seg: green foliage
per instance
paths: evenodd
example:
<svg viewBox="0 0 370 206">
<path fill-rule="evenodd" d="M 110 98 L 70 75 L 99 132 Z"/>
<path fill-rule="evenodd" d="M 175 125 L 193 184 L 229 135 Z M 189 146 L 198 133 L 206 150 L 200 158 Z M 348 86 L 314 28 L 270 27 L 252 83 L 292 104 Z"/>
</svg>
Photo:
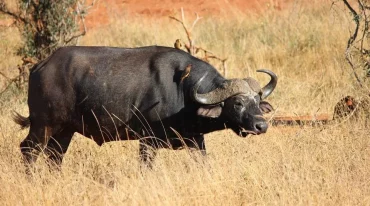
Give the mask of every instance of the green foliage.
<svg viewBox="0 0 370 206">
<path fill-rule="evenodd" d="M 28 80 L 28 73 L 30 68 L 36 63 L 44 59 L 61 46 L 76 45 L 79 37 L 85 35 L 86 31 L 86 27 L 84 23 L 84 18 L 88 9 L 94 4 L 95 0 L 92 1 L 91 5 L 87 7 L 84 3 L 84 0 L 17 0 L 17 5 L 16 11 L 11 11 L 5 3 L 5 0 L 0 0 L 0 14 L 4 14 L 13 17 L 20 32 L 22 41 L 22 45 L 17 50 L 16 54 L 22 57 L 23 62 L 22 66 L 18 66 L 19 74 L 11 83 L 15 82 L 20 89 Z"/>
<path fill-rule="evenodd" d="M 79 27 L 77 20 L 77 14 L 74 10 L 78 0 L 53 1 L 51 0 L 33 0 L 31 1 L 27 0 L 20 0 L 20 10 L 26 13 L 25 20 L 26 20 L 21 28 L 22 35 L 24 42 L 24 46 L 18 49 L 18 54 L 27 57 L 33 57 L 40 60 L 46 57 L 58 47 L 66 45 L 75 45 L 77 38 L 72 39 L 73 35 L 78 31 Z"/>
<path fill-rule="evenodd" d="M 61 46 L 72 45 L 76 45 L 78 38 L 86 33 L 86 29 L 84 23 L 84 19 L 88 8 L 79 0 L 18 0 L 18 6 L 17 11 L 10 11 L 3 1 L 5 0 L 0 0 L 0 12 L 11 16 L 15 19 L 22 36 L 23 44 L 18 50 L 17 54 L 25 58 L 30 58 L 38 60 L 42 60 L 51 54 L 56 49 Z"/>
</svg>

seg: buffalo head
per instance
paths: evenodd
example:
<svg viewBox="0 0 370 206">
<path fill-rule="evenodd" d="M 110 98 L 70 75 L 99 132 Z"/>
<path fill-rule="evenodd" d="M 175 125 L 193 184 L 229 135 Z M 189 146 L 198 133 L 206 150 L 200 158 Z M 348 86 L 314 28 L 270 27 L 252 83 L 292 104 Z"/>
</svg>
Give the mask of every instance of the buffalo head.
<svg viewBox="0 0 370 206">
<path fill-rule="evenodd" d="M 201 84 L 205 76 L 204 76 L 198 81 L 193 90 L 193 99 L 201 105 L 197 112 L 200 116 L 212 118 L 222 118 L 225 122 L 226 126 L 230 128 L 239 135 L 245 137 L 249 134 L 253 134 L 258 135 L 267 131 L 268 125 L 262 114 L 272 110 L 272 106 L 267 102 L 262 100 L 268 97 L 272 93 L 276 86 L 277 82 L 277 76 L 272 72 L 268 70 L 256 70 L 267 74 L 271 77 L 271 79 L 268 84 L 262 88 L 256 80 L 252 78 L 240 79 L 233 79 L 225 81 L 222 85 L 208 93 L 200 94 L 197 91 Z"/>
</svg>

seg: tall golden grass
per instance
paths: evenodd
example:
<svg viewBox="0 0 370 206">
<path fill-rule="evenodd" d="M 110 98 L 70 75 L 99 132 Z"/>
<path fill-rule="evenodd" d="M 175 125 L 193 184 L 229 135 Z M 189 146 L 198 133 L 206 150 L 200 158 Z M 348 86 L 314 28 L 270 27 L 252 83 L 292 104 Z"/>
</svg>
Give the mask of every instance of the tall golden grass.
<svg viewBox="0 0 370 206">
<path fill-rule="evenodd" d="M 26 94 L 11 88 L 0 96 L 0 205 L 232 205 L 370 205 L 370 131 L 365 117 L 353 122 L 335 123 L 313 127 L 270 127 L 267 134 L 242 139 L 229 131 L 216 132 L 206 135 L 208 154 L 206 161 L 194 161 L 186 151 L 160 150 L 152 170 L 139 171 L 138 142 L 111 142 L 100 147 L 88 139 L 76 134 L 65 157 L 61 171 L 50 171 L 42 156 L 35 166 L 35 170 L 31 176 L 25 174 L 18 145 L 27 134 L 26 130 L 22 131 L 11 121 L 11 111 L 15 110 L 27 116 Z M 340 6 L 330 7 L 330 1 L 309 9 L 298 6 L 279 12 L 269 10 L 260 15 L 249 14 L 227 19 L 205 18 L 197 24 L 193 34 L 197 44 L 212 51 L 219 56 L 228 57 L 227 78 L 254 76 L 264 83 L 269 80 L 263 75 L 254 73 L 258 68 L 269 68 L 279 75 L 278 88 L 268 100 L 275 106 L 277 113 L 301 114 L 331 113 L 337 101 L 346 94 L 365 98 L 369 91 L 365 89 L 359 89 L 344 58 L 344 52 L 351 27 L 351 19 Z M 81 41 L 81 45 L 94 45 L 134 47 L 154 44 L 172 46 L 177 38 L 186 38 L 180 25 L 167 19 L 149 20 L 123 18 L 112 22 L 103 28 L 92 30 Z M 9 76 L 17 74 L 13 69 L 20 61 L 13 53 L 20 41 L 14 29 L 0 31 L 0 63 L 1 71 Z M 1 86 L 5 85 L 5 79 L 0 79 Z"/>
</svg>

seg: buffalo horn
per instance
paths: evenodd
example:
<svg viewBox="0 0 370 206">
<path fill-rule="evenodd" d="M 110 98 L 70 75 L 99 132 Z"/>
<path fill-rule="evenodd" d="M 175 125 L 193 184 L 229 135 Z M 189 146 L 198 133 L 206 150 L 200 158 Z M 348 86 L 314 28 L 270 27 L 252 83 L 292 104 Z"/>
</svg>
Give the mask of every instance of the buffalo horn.
<svg viewBox="0 0 370 206">
<path fill-rule="evenodd" d="M 221 86 L 215 89 L 210 92 L 204 94 L 200 94 L 198 93 L 198 89 L 202 82 L 204 78 L 204 75 L 198 82 L 195 86 L 193 90 L 193 94 L 194 100 L 198 102 L 198 103 L 210 105 L 213 104 L 217 104 L 232 96 L 239 94 L 248 94 L 253 92 L 247 82 L 241 79 L 234 79 L 225 81 Z"/>
<path fill-rule="evenodd" d="M 193 89 L 193 97 L 196 102 L 203 104 L 209 104 L 207 105 L 216 104 L 222 102 L 228 98 L 235 95 L 240 94 L 249 95 L 253 93 L 259 93 L 259 88 L 258 82 L 253 79 L 236 79 L 226 80 L 222 85 L 215 89 L 207 93 L 201 94 L 197 93 L 199 88 L 207 74 L 206 74 L 201 78 L 200 78 L 196 84 Z M 261 89 L 262 93 L 261 98 L 264 99 L 270 95 L 275 88 L 277 83 L 277 77 L 272 71 L 261 69 L 256 72 L 262 72 L 268 74 L 271 78 L 270 82 L 266 86 Z"/>
<path fill-rule="evenodd" d="M 264 69 L 260 69 L 262 70 L 257 70 L 257 72 L 260 72 L 268 74 L 271 78 L 271 79 L 267 85 L 262 88 L 262 92 L 261 99 L 265 99 L 266 98 L 272 93 L 275 88 L 277 84 L 277 79 L 278 79 L 276 75 L 272 71 Z"/>
</svg>

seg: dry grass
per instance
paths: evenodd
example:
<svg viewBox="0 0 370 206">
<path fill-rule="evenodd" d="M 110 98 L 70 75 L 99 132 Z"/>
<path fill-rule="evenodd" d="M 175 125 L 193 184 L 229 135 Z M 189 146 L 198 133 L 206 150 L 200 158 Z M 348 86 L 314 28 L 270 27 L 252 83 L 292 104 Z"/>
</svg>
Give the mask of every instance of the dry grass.
<svg viewBox="0 0 370 206">
<path fill-rule="evenodd" d="M 20 131 L 11 119 L 11 111 L 15 110 L 27 115 L 26 98 L 24 93 L 11 89 L 0 97 L 0 195 L 1 205 L 210 205 L 370 205 L 370 132 L 364 118 L 354 122 L 335 123 L 317 127 L 271 127 L 267 134 L 243 139 L 236 136 L 229 131 L 217 132 L 207 135 L 206 140 L 209 156 L 204 164 L 195 161 L 184 151 L 161 150 L 157 157 L 152 171 L 139 172 L 137 141 L 108 143 L 100 147 L 86 138 L 76 135 L 65 158 L 61 172 L 50 172 L 42 158 L 36 164 L 36 171 L 32 177 L 25 175 L 18 146 L 28 131 Z M 358 89 L 348 67 L 344 61 L 344 49 L 348 37 L 349 21 L 338 8 L 330 10 L 329 3 L 319 9 L 296 8 L 285 12 L 276 13 L 271 11 L 262 16 L 243 16 L 234 21 L 205 19 L 198 23 L 195 33 L 198 44 L 220 55 L 229 57 L 227 77 L 256 76 L 255 70 L 261 68 L 269 68 L 276 72 L 280 78 L 277 90 L 268 100 L 282 113 L 313 114 L 317 112 L 332 112 L 335 103 L 344 95 L 364 96 L 365 90 Z M 127 46 L 131 47 L 154 44 L 171 46 L 182 32 L 181 27 L 168 20 L 147 22 L 122 19 L 99 30 L 92 31 L 80 42 L 85 45 Z M 14 32 L 0 30 L 0 34 L 8 39 L 6 44 L 1 38 L 1 66 L 9 76 L 18 59 L 2 48 L 12 51 L 19 41 L 10 37 Z M 258 73 L 257 77 L 266 82 L 266 77 Z"/>
</svg>

